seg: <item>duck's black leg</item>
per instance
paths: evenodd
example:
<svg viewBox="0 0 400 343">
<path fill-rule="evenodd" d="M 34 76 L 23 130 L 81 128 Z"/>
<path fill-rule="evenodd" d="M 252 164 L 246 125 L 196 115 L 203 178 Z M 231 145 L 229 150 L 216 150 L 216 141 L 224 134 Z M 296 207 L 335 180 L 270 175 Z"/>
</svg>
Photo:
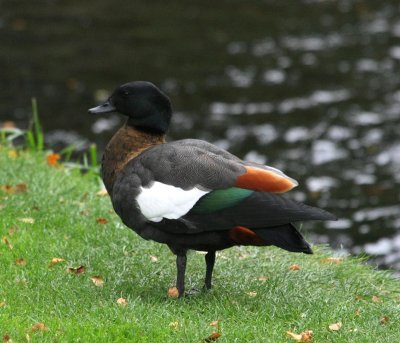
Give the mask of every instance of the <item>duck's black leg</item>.
<svg viewBox="0 0 400 343">
<path fill-rule="evenodd" d="M 186 251 L 184 253 L 180 252 L 180 254 L 177 254 L 176 262 L 177 268 L 177 277 L 176 286 L 178 290 L 179 294 L 179 298 L 180 297 L 184 296 L 185 286 L 185 276 L 186 264 L 187 260 Z"/>
<path fill-rule="evenodd" d="M 205 256 L 206 268 L 205 285 L 206 289 L 211 289 L 212 285 L 212 274 L 215 262 L 216 251 L 209 251 Z"/>
</svg>

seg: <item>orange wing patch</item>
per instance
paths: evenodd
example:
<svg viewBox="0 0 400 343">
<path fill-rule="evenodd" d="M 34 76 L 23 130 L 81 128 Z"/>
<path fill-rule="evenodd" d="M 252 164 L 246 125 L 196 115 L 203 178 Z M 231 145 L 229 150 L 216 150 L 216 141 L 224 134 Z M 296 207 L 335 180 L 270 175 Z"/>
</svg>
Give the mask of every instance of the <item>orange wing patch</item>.
<svg viewBox="0 0 400 343">
<path fill-rule="evenodd" d="M 237 244 L 242 245 L 247 245 L 262 246 L 266 245 L 266 242 L 253 231 L 245 227 L 239 226 L 235 227 L 229 231 L 229 238 Z"/>
<path fill-rule="evenodd" d="M 297 186 L 298 184 L 295 180 L 289 177 L 277 170 L 270 169 L 272 170 L 258 168 L 256 167 L 246 166 L 246 173 L 240 176 L 236 180 L 236 186 L 242 188 L 266 192 L 281 193 L 286 192 Z"/>
</svg>

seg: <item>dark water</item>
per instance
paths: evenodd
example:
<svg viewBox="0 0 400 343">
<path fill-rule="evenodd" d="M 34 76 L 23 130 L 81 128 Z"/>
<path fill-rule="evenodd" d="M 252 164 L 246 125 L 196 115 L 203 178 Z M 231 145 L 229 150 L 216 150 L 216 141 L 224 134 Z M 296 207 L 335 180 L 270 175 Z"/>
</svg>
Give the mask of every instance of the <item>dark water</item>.
<svg viewBox="0 0 400 343">
<path fill-rule="evenodd" d="M 169 139 L 193 137 L 209 140 L 247 159 L 266 163 L 281 169 L 299 181 L 300 185 L 292 194 L 293 198 L 326 208 L 340 216 L 340 221 L 326 224 L 309 225 L 313 242 L 328 242 L 333 247 L 357 254 L 364 252 L 377 255 L 375 261 L 384 266 L 400 269 L 400 5 L 398 1 L 325 1 L 321 0 L 285 1 L 176 1 L 122 1 L 0 0 L 0 121 L 11 120 L 26 128 L 30 115 L 30 97 L 37 96 L 48 145 L 57 147 L 79 142 L 96 142 L 102 149 L 122 120 L 118 116 L 90 117 L 86 110 L 104 99 L 115 86 L 131 80 L 151 80 L 170 94 L 176 113 Z"/>
</svg>

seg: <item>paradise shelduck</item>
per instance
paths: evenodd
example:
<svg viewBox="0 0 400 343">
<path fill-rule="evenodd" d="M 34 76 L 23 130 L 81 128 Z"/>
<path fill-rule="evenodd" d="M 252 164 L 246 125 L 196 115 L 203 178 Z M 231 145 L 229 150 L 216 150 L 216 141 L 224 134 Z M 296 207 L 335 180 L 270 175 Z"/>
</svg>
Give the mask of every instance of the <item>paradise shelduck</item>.
<svg viewBox="0 0 400 343">
<path fill-rule="evenodd" d="M 124 126 L 118 130 L 106 147 L 102 162 L 102 177 L 116 212 L 125 224 L 143 238 L 166 244 L 176 256 L 177 274 L 176 286 L 180 296 L 184 295 L 184 281 L 188 249 L 207 252 L 205 259 L 206 264 L 205 287 L 210 290 L 216 251 L 239 245 L 267 246 L 272 245 L 294 252 L 312 253 L 312 249 L 292 223 L 309 220 L 336 220 L 335 216 L 326 211 L 288 199 L 281 195 L 298 185 L 296 181 L 275 168 L 245 161 L 214 145 L 202 140 L 188 139 L 166 142 L 165 137 L 172 115 L 170 99 L 151 82 L 136 81 L 119 86 L 104 104 L 89 110 L 92 114 L 118 112 L 128 117 Z"/>
</svg>

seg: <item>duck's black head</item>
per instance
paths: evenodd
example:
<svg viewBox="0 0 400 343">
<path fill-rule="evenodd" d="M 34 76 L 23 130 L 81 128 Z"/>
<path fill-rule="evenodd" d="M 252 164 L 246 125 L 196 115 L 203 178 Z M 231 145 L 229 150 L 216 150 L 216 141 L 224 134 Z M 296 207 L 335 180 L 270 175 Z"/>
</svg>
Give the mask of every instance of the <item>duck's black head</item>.
<svg viewBox="0 0 400 343">
<path fill-rule="evenodd" d="M 89 113 L 96 114 L 102 113 L 117 112 L 125 115 L 129 117 L 128 124 L 145 130 L 150 131 L 165 133 L 168 128 L 172 114 L 171 104 L 169 98 L 159 89 L 152 83 L 144 81 L 133 81 L 120 86 L 116 89 L 105 103 L 96 107 L 89 109 Z"/>
</svg>

